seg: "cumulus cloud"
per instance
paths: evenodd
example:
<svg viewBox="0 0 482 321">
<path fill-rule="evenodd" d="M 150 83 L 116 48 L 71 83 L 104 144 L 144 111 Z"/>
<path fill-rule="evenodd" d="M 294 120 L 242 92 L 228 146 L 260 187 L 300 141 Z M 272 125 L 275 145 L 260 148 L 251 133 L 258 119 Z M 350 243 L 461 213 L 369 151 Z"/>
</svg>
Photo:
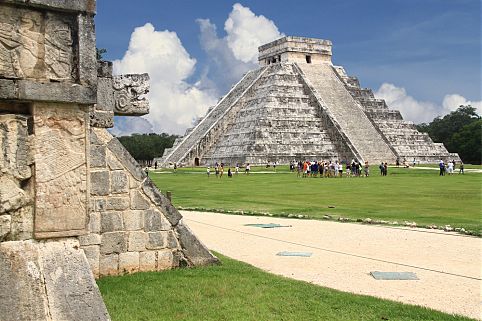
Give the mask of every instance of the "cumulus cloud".
<svg viewBox="0 0 482 321">
<path fill-rule="evenodd" d="M 462 96 L 457 94 L 446 95 L 443 100 L 442 105 L 438 105 L 432 102 L 420 101 L 407 94 L 405 88 L 399 87 L 389 83 L 383 83 L 380 87 L 374 94 L 377 98 L 384 99 L 391 109 L 395 109 L 400 111 L 405 120 L 409 120 L 415 123 L 430 122 L 436 117 L 445 115 L 457 109 L 461 105 L 465 105 L 469 104 L 476 108 L 479 114 L 481 114 L 482 108 L 482 101 L 477 101 L 473 102 L 468 100 Z"/>
<path fill-rule="evenodd" d="M 210 61 L 206 71 L 207 78 L 211 79 L 217 91 L 223 94 L 249 70 L 257 68 L 258 47 L 261 45 L 277 39 L 285 35 L 280 33 L 274 22 L 261 15 L 257 16 L 248 8 L 236 2 L 225 23 L 224 29 L 226 33 L 226 37 L 219 37 L 216 26 L 207 19 L 197 19 L 200 29 L 200 42 Z"/>
<path fill-rule="evenodd" d="M 114 74 L 137 73 L 149 72 L 150 80 L 150 90 L 149 94 L 150 108 L 150 115 L 143 116 L 151 123 L 153 132 L 165 132 L 181 134 L 191 125 L 193 118 L 204 114 L 208 107 L 216 102 L 215 96 L 208 90 L 203 90 L 201 80 L 191 85 L 185 80 L 195 72 L 196 60 L 189 55 L 175 32 L 165 31 L 156 31 L 152 24 L 147 23 L 143 26 L 136 28 L 132 34 L 128 49 L 122 59 L 114 61 Z M 127 120 L 122 123 L 126 127 L 123 132 L 135 132 L 139 129 L 146 130 L 146 123 L 137 121 L 128 122 Z"/>
</svg>

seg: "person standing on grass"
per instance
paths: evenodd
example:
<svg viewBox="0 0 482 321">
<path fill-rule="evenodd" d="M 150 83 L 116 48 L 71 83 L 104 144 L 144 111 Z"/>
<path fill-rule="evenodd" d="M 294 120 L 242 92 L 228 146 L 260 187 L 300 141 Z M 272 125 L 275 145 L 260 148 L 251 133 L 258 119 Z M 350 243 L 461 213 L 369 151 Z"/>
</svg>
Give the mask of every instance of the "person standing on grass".
<svg viewBox="0 0 482 321">
<path fill-rule="evenodd" d="M 464 164 L 461 160 L 461 162 L 459 166 L 459 174 L 464 174 Z"/>
<path fill-rule="evenodd" d="M 178 171 L 177 170 L 177 163 L 174 163 L 174 172 Z"/>
<path fill-rule="evenodd" d="M 207 166 L 207 168 L 206 172 L 208 179 L 210 176 L 210 166 Z"/>
<path fill-rule="evenodd" d="M 215 174 L 218 179 L 219 176 L 219 164 L 216 163 L 215 168 Z"/>
<path fill-rule="evenodd" d="M 381 164 L 379 166 L 380 171 L 380 175 L 382 175 L 383 177 L 384 173 L 384 164 L 382 161 Z"/>
<path fill-rule="evenodd" d="M 248 163 L 246 164 L 245 173 L 247 175 L 249 175 L 250 169 L 250 164 Z"/>
<path fill-rule="evenodd" d="M 346 165 L 346 177 L 350 177 L 351 173 L 351 166 L 349 162 L 347 162 Z"/>
<path fill-rule="evenodd" d="M 368 161 L 365 161 L 364 167 L 364 171 L 365 177 L 368 177 L 369 175 L 369 166 Z"/>
<path fill-rule="evenodd" d="M 440 160 L 439 165 L 440 173 L 439 171 L 439 176 L 444 176 L 445 174 L 445 165 L 443 161 L 444 160 Z"/>
<path fill-rule="evenodd" d="M 240 164 L 236 163 L 235 170 L 235 174 L 238 175 L 239 171 L 239 165 Z"/>
<path fill-rule="evenodd" d="M 224 165 L 225 164 L 221 163 L 220 168 L 220 178 L 222 178 L 224 171 Z"/>
<path fill-rule="evenodd" d="M 228 178 L 232 178 L 232 174 L 230 166 L 228 169 Z"/>
<path fill-rule="evenodd" d="M 448 170 L 447 168 L 448 175 L 452 175 L 453 174 L 454 166 L 452 161 L 451 160 L 448 164 Z"/>
<path fill-rule="evenodd" d="M 383 166 L 383 176 L 387 176 L 388 166 L 387 162 L 385 162 Z"/>
</svg>

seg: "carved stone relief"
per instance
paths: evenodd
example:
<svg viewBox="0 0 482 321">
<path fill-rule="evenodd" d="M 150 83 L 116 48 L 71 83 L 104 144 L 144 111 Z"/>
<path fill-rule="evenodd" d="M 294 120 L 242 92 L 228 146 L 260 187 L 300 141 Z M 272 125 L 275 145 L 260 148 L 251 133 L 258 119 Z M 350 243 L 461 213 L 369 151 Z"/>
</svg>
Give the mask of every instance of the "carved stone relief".
<svg viewBox="0 0 482 321">
<path fill-rule="evenodd" d="M 74 55 L 72 46 L 73 42 L 72 22 L 67 17 L 49 13 L 45 13 L 0 5 L 0 77 L 24 79 L 46 79 L 56 81 L 70 80 L 75 79 L 73 64 Z"/>
<path fill-rule="evenodd" d="M 146 74 L 130 74 L 113 77 L 114 99 L 115 103 L 114 112 L 117 115 L 143 115 L 149 113 L 149 104 L 145 96 L 149 91 L 149 76 Z"/>
<path fill-rule="evenodd" d="M 36 104 L 34 110 L 36 198 L 35 236 L 40 238 L 47 237 L 81 235 L 85 228 L 87 213 L 87 152 L 86 131 L 88 127 L 87 113 L 77 107 L 41 104 Z"/>
</svg>

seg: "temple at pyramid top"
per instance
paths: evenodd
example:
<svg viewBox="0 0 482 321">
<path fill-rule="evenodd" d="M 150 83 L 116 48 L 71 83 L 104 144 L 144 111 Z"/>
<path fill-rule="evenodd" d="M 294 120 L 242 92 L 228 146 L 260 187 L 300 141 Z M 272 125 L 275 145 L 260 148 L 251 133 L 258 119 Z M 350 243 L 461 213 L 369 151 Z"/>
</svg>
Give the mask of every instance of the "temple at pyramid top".
<svg viewBox="0 0 482 321">
<path fill-rule="evenodd" d="M 361 87 L 357 78 L 348 75 L 343 67 L 332 65 L 332 41 L 309 38 L 287 36 L 259 47 L 259 67 L 246 73 L 217 104 L 209 109 L 204 117 L 199 118 L 192 128 L 188 129 L 183 137 L 176 139 L 173 147 L 165 150 L 162 158 L 157 160 L 162 165 L 173 163 L 191 165 L 211 165 L 217 162 L 233 165 L 237 163 L 265 164 L 269 162 L 287 163 L 300 160 L 308 160 L 349 162 L 353 160 L 371 163 L 405 161 L 424 163 L 433 163 L 441 159 L 460 159 L 457 154 L 450 154 L 442 144 L 434 143 L 426 133 L 420 133 L 412 122 L 404 121 L 399 111 L 389 109 L 384 100 L 376 98 L 371 89 Z"/>
<path fill-rule="evenodd" d="M 328 40 L 301 37 L 287 36 L 261 46 L 258 48 L 259 54 L 258 60 L 261 67 L 272 63 L 283 62 L 312 63 L 313 64 L 331 62 L 332 50 L 332 42 Z"/>
</svg>

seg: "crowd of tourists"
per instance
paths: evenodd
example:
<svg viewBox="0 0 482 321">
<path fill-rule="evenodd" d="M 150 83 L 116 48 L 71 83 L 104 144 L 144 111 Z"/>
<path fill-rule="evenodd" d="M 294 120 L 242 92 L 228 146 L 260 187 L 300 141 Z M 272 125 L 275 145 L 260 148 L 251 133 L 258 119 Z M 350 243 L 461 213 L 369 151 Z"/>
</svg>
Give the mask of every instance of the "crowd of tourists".
<svg viewBox="0 0 482 321">
<path fill-rule="evenodd" d="M 214 171 L 217 178 L 222 178 L 224 174 L 225 168 L 225 164 L 216 162 L 214 166 Z M 240 167 L 238 163 L 237 162 L 234 168 L 234 174 L 232 169 L 231 171 L 231 166 L 228 166 L 227 175 L 230 179 L 233 175 L 238 175 Z M 245 174 L 249 174 L 251 166 L 248 162 L 245 167 Z M 211 167 L 207 165 L 206 172 L 207 176 L 210 177 L 211 171 Z"/>
<path fill-rule="evenodd" d="M 445 176 L 445 174 L 449 175 L 453 175 L 456 169 L 456 161 L 454 160 L 450 161 L 447 163 L 446 163 L 441 159 L 439 162 L 439 176 Z M 464 164 L 461 162 L 459 166 L 459 174 L 464 174 Z"/>
<path fill-rule="evenodd" d="M 296 167 L 298 177 L 306 178 L 309 177 L 332 178 L 351 177 L 368 177 L 370 174 L 370 169 L 368 161 L 362 162 L 353 159 L 352 162 L 312 161 L 306 161 L 290 162 L 290 171 L 294 171 Z M 380 175 L 387 176 L 388 164 L 386 163 L 380 163 Z"/>
</svg>

